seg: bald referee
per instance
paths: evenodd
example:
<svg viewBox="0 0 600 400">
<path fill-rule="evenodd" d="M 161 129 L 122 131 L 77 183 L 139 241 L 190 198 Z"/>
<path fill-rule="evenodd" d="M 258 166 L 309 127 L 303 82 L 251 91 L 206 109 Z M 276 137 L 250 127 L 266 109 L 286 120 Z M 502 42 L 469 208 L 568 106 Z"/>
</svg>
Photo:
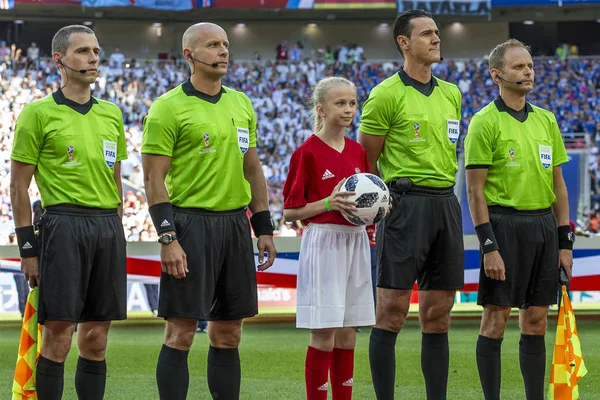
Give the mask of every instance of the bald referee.
<svg viewBox="0 0 600 400">
<path fill-rule="evenodd" d="M 526 96 L 534 87 L 534 65 L 528 47 L 519 41 L 513 39 L 496 46 L 489 56 L 490 75 L 500 88 L 500 96 L 473 116 L 465 143 L 468 195 L 470 210 L 482 251 L 478 303 L 484 307 L 476 353 L 481 383 L 486 400 L 500 400 L 501 349 L 506 323 L 512 307 L 519 308 L 519 324 L 521 331 L 519 346 L 519 359 L 527 400 L 540 400 L 544 398 L 544 381 L 546 362 L 545 338 L 548 308 L 557 301 L 556 290 L 560 263 L 571 277 L 573 237 L 570 227 L 567 190 L 562 175 L 561 164 L 566 163 L 568 158 L 555 116 L 551 112 L 532 105 L 526 101 Z"/>
<path fill-rule="evenodd" d="M 157 99 L 152 106 L 145 121 L 142 151 L 146 190 L 152 219 L 159 235 L 163 272 L 161 278 L 158 315 L 166 319 L 165 341 L 159 356 L 156 375 L 160 399 L 186 400 L 189 383 L 187 359 L 199 319 L 209 319 L 208 385 L 212 399 L 239 399 L 241 374 L 238 347 L 241 338 L 242 320 L 257 314 L 256 273 L 250 227 L 246 213 L 247 206 L 252 212 L 251 223 L 258 240 L 260 271 L 272 266 L 276 252 L 272 239 L 273 227 L 268 206 L 266 183 L 256 149 L 256 119 L 251 102 L 245 94 L 223 86 L 220 79 L 227 73 L 229 57 L 229 43 L 225 30 L 209 22 L 192 25 L 184 34 L 182 42 L 184 56 L 191 69 L 190 79 Z M 264 252 L 268 252 L 268 259 L 263 263 Z"/>
<path fill-rule="evenodd" d="M 458 139 L 461 114 L 461 93 L 456 86 L 432 76 L 431 65 L 441 60 L 439 31 L 430 14 L 421 10 L 410 10 L 396 17 L 393 28 L 394 40 L 405 61 L 402 69 L 373 89 L 363 109 L 359 140 L 367 152 L 371 171 L 379 171 L 392 192 L 393 207 L 390 215 L 378 225 L 376 237 L 378 272 L 377 288 L 376 323 L 371 334 L 369 351 L 372 379 L 378 400 L 394 399 L 395 375 L 395 342 L 409 309 L 410 297 L 414 282 L 418 280 L 419 298 L 419 316 L 422 332 L 421 364 L 428 399 L 445 399 L 449 364 L 448 331 L 455 292 L 464 285 L 463 242 L 460 205 L 453 193 L 457 168 L 456 145 Z"/>
<path fill-rule="evenodd" d="M 53 60 L 61 72 L 61 88 L 55 93 L 25 106 L 17 121 L 11 159 L 11 198 L 22 268 L 32 287 L 40 284 L 38 319 L 44 326 L 43 345 L 37 368 L 36 387 L 39 400 L 57 400 L 62 398 L 64 363 L 70 348 L 75 323 L 79 323 L 77 340 L 79 356 L 75 378 L 75 388 L 79 399 L 103 399 L 106 380 L 105 354 L 110 321 L 126 319 L 126 262 L 125 239 L 121 220 L 122 210 L 122 190 L 120 174 L 120 161 L 128 158 L 121 112 L 116 105 L 91 97 L 90 86 L 96 79 L 100 48 L 94 32 L 87 27 L 74 25 L 61 28 L 52 39 Z M 39 237 L 34 234 L 28 190 L 33 175 L 41 193 L 42 206 L 46 211 L 39 223 Z"/>
</svg>

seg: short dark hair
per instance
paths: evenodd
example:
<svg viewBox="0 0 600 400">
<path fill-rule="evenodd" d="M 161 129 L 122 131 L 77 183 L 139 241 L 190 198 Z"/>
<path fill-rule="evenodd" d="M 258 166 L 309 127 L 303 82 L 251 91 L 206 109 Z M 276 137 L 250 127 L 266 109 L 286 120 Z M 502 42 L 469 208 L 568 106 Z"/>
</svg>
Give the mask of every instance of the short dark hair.
<svg viewBox="0 0 600 400">
<path fill-rule="evenodd" d="M 393 26 L 393 39 L 396 46 L 402 55 L 403 54 L 402 50 L 399 45 L 397 41 L 397 37 L 401 35 L 405 36 L 410 38 L 413 28 L 413 27 L 410 21 L 416 18 L 429 18 L 433 19 L 433 15 L 424 10 L 418 9 L 411 9 L 413 10 L 408 10 L 398 15 L 395 20 Z"/>
<path fill-rule="evenodd" d="M 56 51 L 57 52 L 65 55 L 68 49 L 70 42 L 70 35 L 77 33 L 86 33 L 90 34 L 95 35 L 95 34 L 89 27 L 81 25 L 70 25 L 62 28 L 54 35 L 51 46 L 53 55 Z"/>
</svg>

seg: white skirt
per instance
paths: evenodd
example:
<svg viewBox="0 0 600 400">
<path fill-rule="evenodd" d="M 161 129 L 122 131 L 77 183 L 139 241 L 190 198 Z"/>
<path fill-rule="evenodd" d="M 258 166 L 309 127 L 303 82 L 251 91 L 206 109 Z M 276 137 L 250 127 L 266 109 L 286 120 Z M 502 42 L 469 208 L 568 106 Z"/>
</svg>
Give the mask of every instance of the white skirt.
<svg viewBox="0 0 600 400">
<path fill-rule="evenodd" d="M 315 329 L 366 326 L 375 325 L 375 316 L 371 272 L 369 239 L 364 226 L 347 226 L 332 224 L 313 224 L 306 228 L 302 237 L 299 259 L 299 267 L 297 285 L 297 328 Z"/>
</svg>

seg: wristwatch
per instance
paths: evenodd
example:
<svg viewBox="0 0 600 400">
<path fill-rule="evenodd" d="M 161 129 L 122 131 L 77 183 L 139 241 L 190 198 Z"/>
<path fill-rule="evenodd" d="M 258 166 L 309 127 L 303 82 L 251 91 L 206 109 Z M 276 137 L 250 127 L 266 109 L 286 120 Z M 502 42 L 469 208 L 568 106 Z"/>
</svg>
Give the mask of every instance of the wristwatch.
<svg viewBox="0 0 600 400">
<path fill-rule="evenodd" d="M 568 234 L 568 239 L 571 243 L 575 243 L 576 239 L 575 233 L 571 231 Z"/>
<path fill-rule="evenodd" d="M 160 234 L 158 241 L 161 244 L 165 245 L 169 244 L 175 240 L 177 240 L 176 234 L 172 233 L 165 233 L 161 235 Z"/>
</svg>

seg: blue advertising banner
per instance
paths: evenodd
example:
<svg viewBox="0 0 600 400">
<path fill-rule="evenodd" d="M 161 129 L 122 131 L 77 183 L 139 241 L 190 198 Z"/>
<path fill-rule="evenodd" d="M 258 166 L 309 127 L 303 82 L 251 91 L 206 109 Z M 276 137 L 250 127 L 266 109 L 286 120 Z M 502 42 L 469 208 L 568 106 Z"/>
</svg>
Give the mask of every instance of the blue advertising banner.
<svg viewBox="0 0 600 400">
<path fill-rule="evenodd" d="M 412 1 L 404 0 L 397 0 L 396 2 L 398 10 L 398 13 L 413 9 L 422 9 L 427 11 L 434 15 L 439 15 L 488 16 L 491 14 L 491 0 L 416 0 Z"/>
<path fill-rule="evenodd" d="M 189 10 L 195 7 L 196 0 L 82 0 L 82 5 L 86 7 L 117 7 L 128 6 L 162 10 L 179 11 Z M 212 4 L 212 0 L 197 0 L 197 7 L 210 7 Z"/>
<path fill-rule="evenodd" d="M 492 0 L 492 7 L 511 7 L 534 6 L 568 6 L 577 5 L 596 4 L 600 4 L 600 0 Z"/>
</svg>

